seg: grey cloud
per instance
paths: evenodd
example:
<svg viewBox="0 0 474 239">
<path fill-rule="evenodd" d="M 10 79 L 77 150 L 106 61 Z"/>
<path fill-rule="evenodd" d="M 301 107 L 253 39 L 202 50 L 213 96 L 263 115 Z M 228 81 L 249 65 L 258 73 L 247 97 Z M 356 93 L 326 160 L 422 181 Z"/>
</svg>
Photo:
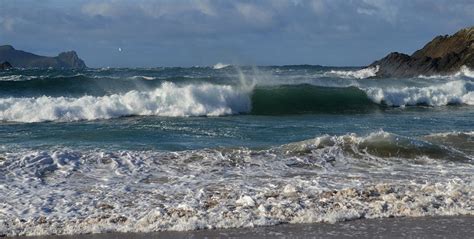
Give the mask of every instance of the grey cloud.
<svg viewBox="0 0 474 239">
<path fill-rule="evenodd" d="M 474 24 L 474 2 L 464 0 L 434 0 L 280 0 L 242 1 L 208 0 L 155 1 L 149 0 L 128 1 L 124 0 L 74 1 L 49 0 L 45 1 L 23 0 L 3 0 L 0 12 L 0 40 L 38 53 L 53 54 L 65 48 L 77 50 L 92 66 L 185 65 L 212 64 L 218 61 L 236 61 L 241 63 L 272 64 L 310 63 L 314 64 L 363 65 L 391 50 L 410 52 L 435 35 L 451 33 L 459 28 Z M 114 55 L 118 45 L 126 50 L 118 57 Z"/>
</svg>

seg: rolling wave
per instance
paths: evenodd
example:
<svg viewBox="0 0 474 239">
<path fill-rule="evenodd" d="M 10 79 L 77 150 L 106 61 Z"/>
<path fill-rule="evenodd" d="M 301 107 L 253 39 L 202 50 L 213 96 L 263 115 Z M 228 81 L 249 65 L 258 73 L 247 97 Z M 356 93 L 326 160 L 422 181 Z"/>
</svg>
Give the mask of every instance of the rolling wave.
<svg viewBox="0 0 474 239">
<path fill-rule="evenodd" d="M 252 93 L 252 105 L 251 114 L 262 115 L 300 114 L 307 113 L 340 113 L 361 112 L 373 110 L 380 108 L 376 104 L 369 99 L 364 91 L 355 87 L 325 87 L 309 85 L 287 85 L 264 88 L 256 88 Z"/>
<path fill-rule="evenodd" d="M 468 81 L 458 80 L 435 86 L 423 87 L 390 88 L 370 87 L 324 87 L 305 84 L 301 85 L 258 86 L 252 89 L 233 85 L 219 85 L 207 83 L 178 85 L 170 82 L 161 83 L 158 87 L 146 90 L 134 90 L 111 94 L 97 96 L 91 95 L 83 95 L 78 97 L 52 96 L 14 97 L 6 97 L 0 98 L 0 120 L 22 122 L 65 121 L 107 119 L 125 116 L 144 116 L 149 115 L 173 117 L 200 116 L 221 116 L 237 114 L 270 115 L 317 113 L 358 113 L 369 112 L 387 107 L 400 107 L 420 105 L 439 106 L 457 104 L 474 105 L 474 84 Z"/>
<path fill-rule="evenodd" d="M 261 72 L 241 72 L 236 69 L 238 74 L 202 68 L 170 69 L 123 69 L 109 70 L 105 73 L 95 70 L 83 72 L 44 71 L 35 71 L 15 72 L 10 75 L 0 75 L 0 120 L 22 122 L 65 121 L 107 119 L 128 116 L 142 116 L 149 115 L 175 117 L 198 116 L 221 116 L 237 114 L 268 115 L 336 113 L 364 113 L 392 107 L 418 106 L 474 105 L 474 84 L 472 71 L 465 67 L 455 74 L 448 76 L 434 76 L 435 80 L 421 77 L 410 79 L 391 79 L 369 80 L 364 78 L 374 76 L 378 68 L 314 71 L 304 72 L 315 67 L 297 66 L 298 73 L 290 73 L 296 69 L 282 67 L 266 69 L 276 74 L 273 78 Z M 314 75 L 312 79 L 303 74 Z"/>
<path fill-rule="evenodd" d="M 4 121 L 30 122 L 53 121 L 69 121 L 84 120 L 107 119 L 135 115 L 151 115 L 175 117 L 180 116 L 218 116 L 242 113 L 250 111 L 250 99 L 248 93 L 244 90 L 238 90 L 231 86 L 225 86 L 206 84 L 179 86 L 173 83 L 168 82 L 151 91 L 138 91 L 134 90 L 123 94 L 115 94 L 103 96 L 84 96 L 76 98 L 70 97 L 53 97 L 47 96 L 14 98 L 16 97 L 0 98 L 0 119 Z"/>
</svg>

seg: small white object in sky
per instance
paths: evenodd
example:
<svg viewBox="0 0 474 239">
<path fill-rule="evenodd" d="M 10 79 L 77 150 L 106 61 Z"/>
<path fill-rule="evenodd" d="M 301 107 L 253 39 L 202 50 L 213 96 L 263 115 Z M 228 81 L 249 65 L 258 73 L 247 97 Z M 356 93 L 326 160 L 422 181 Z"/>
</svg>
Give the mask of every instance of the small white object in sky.
<svg viewBox="0 0 474 239">
<path fill-rule="evenodd" d="M 119 47 L 118 50 L 120 52 L 122 52 L 122 48 Z"/>
</svg>

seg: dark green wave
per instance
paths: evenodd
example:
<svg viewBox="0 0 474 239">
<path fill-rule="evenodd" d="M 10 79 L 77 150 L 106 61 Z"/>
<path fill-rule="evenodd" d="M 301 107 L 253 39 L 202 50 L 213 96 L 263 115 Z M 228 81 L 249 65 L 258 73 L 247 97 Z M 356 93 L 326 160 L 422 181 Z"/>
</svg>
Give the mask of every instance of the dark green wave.
<svg viewBox="0 0 474 239">
<path fill-rule="evenodd" d="M 343 88 L 333 87 L 327 87 L 308 85 L 286 85 L 282 86 L 268 87 L 265 88 L 259 87 L 254 90 L 251 97 L 252 105 L 251 114 L 258 115 L 304 114 L 307 113 L 346 113 L 365 112 L 377 110 L 382 107 L 371 101 L 367 96 L 365 92 L 355 87 L 347 87 Z"/>
</svg>

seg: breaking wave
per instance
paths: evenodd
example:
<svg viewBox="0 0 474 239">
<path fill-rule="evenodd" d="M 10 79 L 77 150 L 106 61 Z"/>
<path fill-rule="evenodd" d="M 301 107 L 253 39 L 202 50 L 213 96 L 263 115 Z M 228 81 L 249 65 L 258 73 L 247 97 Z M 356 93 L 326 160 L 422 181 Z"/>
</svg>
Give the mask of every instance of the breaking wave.
<svg viewBox="0 0 474 239">
<path fill-rule="evenodd" d="M 219 69 L 223 69 L 231 65 L 228 64 L 218 63 L 216 64 L 215 64 L 212 68 L 216 70 Z"/>
<path fill-rule="evenodd" d="M 389 106 L 410 106 L 419 105 L 438 106 L 458 104 L 474 105 L 474 83 L 462 80 L 456 80 L 458 81 L 453 81 L 442 84 L 424 87 L 414 87 L 392 88 L 369 88 L 365 89 L 370 99 L 379 104 L 385 104 Z"/>
<path fill-rule="evenodd" d="M 365 68 L 364 69 L 348 71 L 332 70 L 331 71 L 327 73 L 327 75 L 332 76 L 334 76 L 344 78 L 350 78 L 363 79 L 376 76 L 376 74 L 379 70 L 379 66 L 377 65 L 378 66 Z"/>
<path fill-rule="evenodd" d="M 208 83 L 180 85 L 169 82 L 163 83 L 154 89 L 143 91 L 135 90 L 102 96 L 56 97 L 50 96 L 20 97 L 10 97 L 0 98 L 0 120 L 5 121 L 28 122 L 53 121 L 66 121 L 107 119 L 125 116 L 144 116 L 149 115 L 173 117 L 200 116 L 221 116 L 237 114 L 272 115 L 316 113 L 347 113 L 368 112 L 380 109 L 387 106 L 394 107 L 414 106 L 418 105 L 439 106 L 456 104 L 467 105 L 474 105 L 474 84 L 467 81 L 460 80 L 437 85 L 425 87 L 384 88 L 378 87 L 327 87 L 310 85 L 306 84 L 302 85 L 258 86 L 254 88 L 231 85 L 217 85 Z"/>
<path fill-rule="evenodd" d="M 333 70 L 321 73 L 321 69 L 316 69 L 306 66 L 301 66 L 294 68 L 269 68 L 276 76 L 272 77 L 253 69 L 247 69 L 247 75 L 237 69 L 235 73 L 229 72 L 214 71 L 208 68 L 146 69 L 118 69 L 106 74 L 95 71 L 85 72 L 62 72 L 25 71 L 26 76 L 21 75 L 22 70 L 9 75 L 0 76 L 0 121 L 30 122 L 53 121 L 68 121 L 106 119 L 128 116 L 142 116 L 149 115 L 175 117 L 198 116 L 221 116 L 237 114 L 270 115 L 320 113 L 363 113 L 393 107 L 417 106 L 474 105 L 474 73 L 464 66 L 458 73 L 448 76 L 432 76 L 437 79 L 426 79 L 422 77 L 410 79 L 389 79 L 367 80 L 363 79 L 375 75 L 379 67 L 351 71 Z M 216 68 L 227 66 L 217 63 Z"/>
<path fill-rule="evenodd" d="M 419 138 L 409 138 L 381 131 L 364 137 L 353 134 L 337 136 L 326 136 L 266 149 L 258 150 L 246 148 L 208 149 L 174 152 L 136 151 L 120 151 L 112 152 L 59 149 L 51 151 L 18 151 L 3 155 L 0 161 L 0 172 L 1 188 L 9 193 L 0 194 L 0 202 L 16 202 L 3 204 L 0 231 L 8 236 L 23 235 L 76 234 L 106 232 L 145 232 L 169 230 L 186 230 L 247 227 L 294 223 L 334 222 L 364 218 L 432 216 L 449 215 L 473 215 L 472 157 L 456 147 L 463 144 L 464 136 L 454 133 L 446 134 L 459 143 L 448 146 Z M 439 134 L 438 138 L 446 137 Z"/>
<path fill-rule="evenodd" d="M 56 120 L 65 121 L 105 119 L 135 115 L 180 116 L 218 116 L 242 113 L 250 111 L 250 99 L 247 91 L 230 86 L 206 84 L 178 86 L 173 83 L 167 82 L 152 91 L 138 91 L 134 90 L 123 94 L 115 94 L 103 96 L 83 96 L 78 98 L 66 97 L 54 97 L 46 96 L 26 98 L 0 98 L 0 119 L 4 121 L 35 122 Z"/>
</svg>

